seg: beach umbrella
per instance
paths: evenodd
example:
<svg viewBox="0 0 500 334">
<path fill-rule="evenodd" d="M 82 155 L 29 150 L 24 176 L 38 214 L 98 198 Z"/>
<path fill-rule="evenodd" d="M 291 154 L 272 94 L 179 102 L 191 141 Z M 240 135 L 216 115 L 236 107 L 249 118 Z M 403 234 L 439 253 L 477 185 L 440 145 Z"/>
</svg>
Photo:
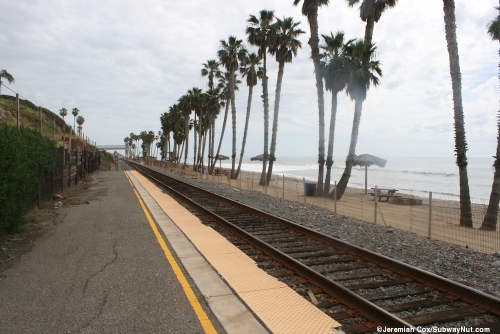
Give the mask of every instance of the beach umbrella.
<svg viewBox="0 0 500 334">
<path fill-rule="evenodd" d="M 253 157 L 249 160 L 253 161 L 263 161 L 264 159 L 264 154 L 260 154 L 260 155 Z M 276 158 L 274 158 L 273 161 L 276 161 Z M 269 160 L 268 158 L 267 160 Z"/>
<path fill-rule="evenodd" d="M 376 165 L 379 167 L 385 167 L 387 160 L 372 155 L 366 154 L 362 154 L 355 157 L 353 165 L 356 166 L 364 166 L 365 168 L 365 196 L 367 193 L 367 169 L 369 166 Z"/>
<path fill-rule="evenodd" d="M 217 155 L 215 160 L 219 160 L 220 168 L 220 174 L 222 175 L 221 161 L 224 160 L 229 160 L 229 157 L 224 155 L 218 154 L 220 155 Z"/>
</svg>

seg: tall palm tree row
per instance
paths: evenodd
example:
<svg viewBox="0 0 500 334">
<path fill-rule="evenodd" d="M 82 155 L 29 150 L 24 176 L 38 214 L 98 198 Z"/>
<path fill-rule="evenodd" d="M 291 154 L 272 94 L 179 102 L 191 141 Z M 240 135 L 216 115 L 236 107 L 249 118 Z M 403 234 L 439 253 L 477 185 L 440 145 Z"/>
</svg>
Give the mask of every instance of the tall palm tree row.
<svg viewBox="0 0 500 334">
<path fill-rule="evenodd" d="M 245 59 L 247 52 L 242 40 L 237 39 L 235 36 L 229 36 L 228 40 L 221 40 L 218 55 L 221 65 L 223 65 L 229 73 L 229 102 L 231 103 L 232 121 L 232 156 L 231 154 L 232 159 L 231 178 L 235 179 L 236 145 L 236 115 L 235 96 L 234 92 L 235 90 L 234 73 L 238 70 L 239 62 Z"/>
<path fill-rule="evenodd" d="M 448 50 L 453 96 L 454 121 L 455 135 L 455 145 L 456 163 L 459 169 L 460 197 L 460 226 L 473 227 L 470 194 L 468 181 L 467 164 L 468 164 L 466 155 L 467 147 L 464 122 L 464 117 L 462 99 L 462 90 L 460 66 L 459 61 L 458 46 L 456 34 L 455 5 L 455 0 L 443 0 L 443 4 L 446 40 Z"/>
<path fill-rule="evenodd" d="M 303 0 L 302 10 L 302 14 L 307 17 L 310 27 L 311 35 L 308 43 L 311 48 L 311 57 L 313 61 L 314 67 L 317 95 L 318 106 L 319 126 L 318 163 L 318 177 L 316 193 L 319 196 L 323 195 L 323 181 L 325 158 L 325 141 L 324 100 L 324 94 L 323 81 L 320 61 L 318 23 L 318 8 L 322 6 L 328 6 L 330 0 Z M 297 6 L 300 2 L 300 0 L 294 0 L 294 6 Z"/>
<path fill-rule="evenodd" d="M 359 132 L 359 128 L 363 103 L 366 98 L 368 89 L 372 86 L 377 86 L 379 83 L 379 79 L 382 75 L 379 61 L 375 60 L 375 55 L 376 47 L 372 44 L 368 45 L 361 39 L 350 41 L 344 46 L 344 57 L 342 57 L 342 63 L 336 71 L 341 81 L 347 82 L 346 91 L 349 97 L 355 102 L 355 106 L 350 143 L 345 169 L 337 186 L 336 192 L 337 200 L 342 197 L 347 187 L 348 182 L 350 178 L 355 156 L 356 146 Z M 370 60 L 367 63 L 366 59 Z"/>
<path fill-rule="evenodd" d="M 496 230 L 497 224 L 500 199 L 500 111 L 497 112 L 497 143 L 495 160 L 493 165 L 495 169 L 493 179 L 492 189 L 487 210 L 482 224 L 481 229 L 486 230 Z M 492 40 L 496 41 L 500 41 L 500 14 L 488 24 L 488 33 Z M 496 7 L 500 11 L 500 7 Z M 499 51 L 499 57 L 500 55 L 500 49 Z M 499 75 L 499 81 L 500 79 L 500 73 Z M 500 62 L 499 67 L 500 69 Z"/>
<path fill-rule="evenodd" d="M 249 24 L 246 29 L 247 39 L 251 46 L 252 45 L 258 47 L 258 55 L 261 60 L 263 65 L 262 86 L 263 93 L 262 95 L 264 114 L 264 136 L 263 159 L 261 178 L 259 184 L 262 185 L 267 185 L 267 179 L 266 175 L 267 169 L 267 163 L 269 156 L 269 99 L 268 88 L 267 65 L 267 54 L 270 42 L 270 38 L 274 17 L 274 11 L 265 10 L 261 10 L 258 17 L 252 14 L 247 21 Z"/>
<path fill-rule="evenodd" d="M 272 173 L 275 156 L 277 140 L 278 118 L 280 99 L 285 63 L 291 63 L 294 56 L 296 56 L 299 48 L 301 48 L 301 43 L 298 39 L 299 36 L 305 32 L 298 28 L 301 22 L 294 22 L 292 17 L 287 17 L 275 20 L 277 22 L 273 24 L 269 48 L 270 53 L 275 56 L 275 58 L 278 63 L 278 71 L 275 95 L 273 119 L 272 134 L 269 160 L 269 165 L 267 173 L 267 185 L 269 183 Z"/>
</svg>

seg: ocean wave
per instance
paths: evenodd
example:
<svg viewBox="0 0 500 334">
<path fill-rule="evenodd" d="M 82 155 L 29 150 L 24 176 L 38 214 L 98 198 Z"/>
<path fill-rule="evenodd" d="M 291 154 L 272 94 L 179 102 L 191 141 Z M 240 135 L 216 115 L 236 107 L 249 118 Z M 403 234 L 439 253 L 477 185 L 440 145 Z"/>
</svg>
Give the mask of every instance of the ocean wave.
<svg viewBox="0 0 500 334">
<path fill-rule="evenodd" d="M 444 176 L 448 177 L 450 176 L 454 176 L 458 175 L 454 173 L 436 172 L 429 172 L 411 171 L 405 170 L 400 172 L 405 173 L 413 174 L 426 175 L 433 175 Z"/>
</svg>

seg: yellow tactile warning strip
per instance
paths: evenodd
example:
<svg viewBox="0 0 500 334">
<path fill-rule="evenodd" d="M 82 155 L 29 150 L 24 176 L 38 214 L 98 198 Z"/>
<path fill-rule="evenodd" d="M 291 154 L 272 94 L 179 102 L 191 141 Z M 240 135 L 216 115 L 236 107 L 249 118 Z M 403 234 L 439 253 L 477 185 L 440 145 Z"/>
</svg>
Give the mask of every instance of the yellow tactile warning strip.
<svg viewBox="0 0 500 334">
<path fill-rule="evenodd" d="M 162 237 L 137 191 L 134 188 L 134 192 L 140 204 L 155 235 L 166 257 L 185 293 L 187 298 L 196 314 L 205 333 L 210 334 L 218 334 L 213 325 L 201 306 L 192 289 L 176 261 Z M 133 186 L 127 174 L 125 173 L 131 185 Z"/>
<path fill-rule="evenodd" d="M 280 282 L 257 267 L 255 262 L 211 228 L 204 225 L 193 215 L 168 195 L 164 194 L 160 189 L 137 172 L 131 171 L 134 175 L 176 225 L 182 230 L 195 246 L 241 298 L 273 333 L 326 333 L 333 334 L 340 324 L 322 312 L 311 303 L 299 295 L 285 284 Z"/>
</svg>

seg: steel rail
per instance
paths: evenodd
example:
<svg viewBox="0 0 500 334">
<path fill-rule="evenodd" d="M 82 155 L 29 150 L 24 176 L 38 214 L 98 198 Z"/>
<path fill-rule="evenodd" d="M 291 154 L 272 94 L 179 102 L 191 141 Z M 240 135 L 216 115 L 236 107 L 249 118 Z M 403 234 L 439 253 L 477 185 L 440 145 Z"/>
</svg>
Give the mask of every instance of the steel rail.
<svg viewBox="0 0 500 334">
<path fill-rule="evenodd" d="M 410 276 L 417 280 L 429 285 L 433 285 L 443 292 L 450 293 L 462 297 L 463 300 L 475 305 L 477 305 L 495 314 L 500 315 L 500 298 L 495 297 L 478 290 L 435 274 L 426 271 L 386 256 L 360 247 L 303 226 L 291 221 L 287 220 L 235 201 L 223 196 L 215 194 L 195 186 L 187 184 L 188 186 L 206 194 L 220 199 L 229 202 L 233 205 L 266 219 L 270 219 L 277 223 L 290 227 L 297 231 L 326 244 L 345 250 L 350 253 L 369 260 L 399 273 L 405 276 Z M 156 171 L 148 169 L 165 177 L 167 176 Z"/>
<path fill-rule="evenodd" d="M 393 328 L 411 328 L 416 331 L 414 326 L 399 318 L 367 300 L 354 293 L 348 289 L 306 266 L 300 262 L 260 240 L 214 213 L 152 176 L 145 173 L 147 177 L 151 179 L 160 186 L 167 189 L 198 210 L 215 219 L 235 234 L 263 252 L 269 255 L 289 268 L 299 274 L 305 277 L 313 284 L 319 287 L 332 296 L 336 297 L 344 304 L 358 311 L 362 315 L 371 321 L 373 330 L 379 325 L 384 325 Z M 263 212 L 239 203 L 234 202 L 226 197 L 214 194 L 197 187 L 183 183 L 191 188 L 221 200 L 228 201 L 234 204 L 238 204 L 247 210 L 253 211 L 256 210 L 262 216 L 268 215 Z M 143 171 L 144 166 L 133 163 L 139 171 Z M 169 177 L 151 169 L 147 168 L 150 172 L 167 177 Z M 271 215 L 273 219 L 281 219 Z M 282 220 L 288 224 L 293 222 Z M 181 181 L 173 179 L 177 182 Z"/>
</svg>

